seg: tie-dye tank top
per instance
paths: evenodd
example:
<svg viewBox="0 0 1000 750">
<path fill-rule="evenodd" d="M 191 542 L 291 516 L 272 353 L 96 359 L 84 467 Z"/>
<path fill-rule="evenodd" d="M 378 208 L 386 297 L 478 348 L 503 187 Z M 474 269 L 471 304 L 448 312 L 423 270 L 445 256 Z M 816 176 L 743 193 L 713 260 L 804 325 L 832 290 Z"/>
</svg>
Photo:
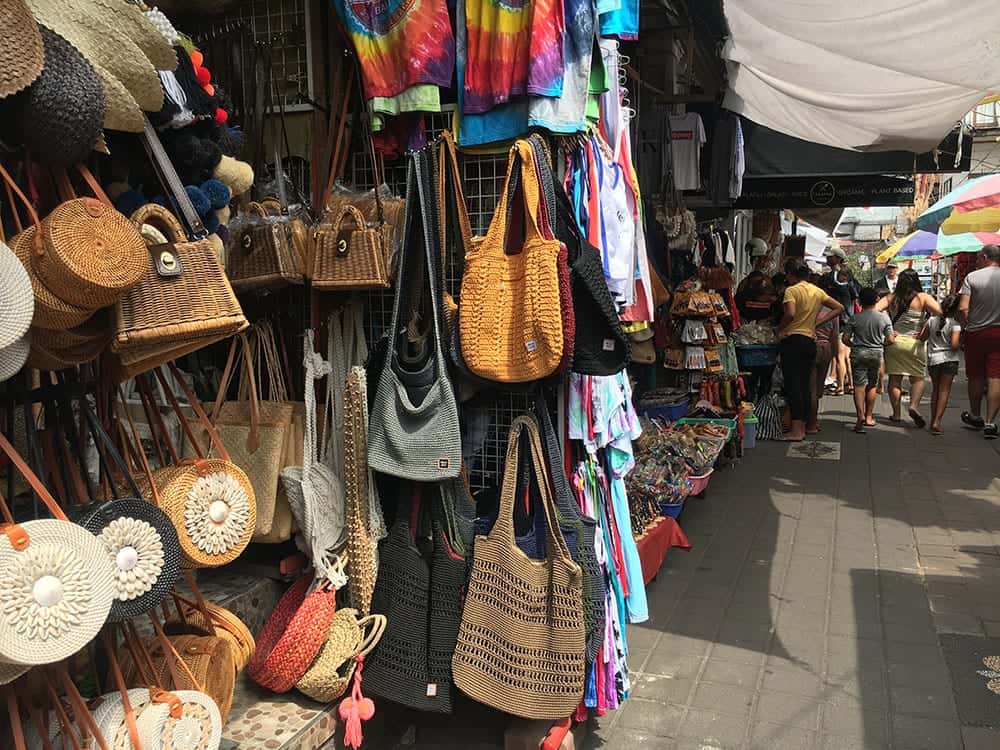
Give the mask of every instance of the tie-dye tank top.
<svg viewBox="0 0 1000 750">
<path fill-rule="evenodd" d="M 483 113 L 515 97 L 528 95 L 557 97 L 562 93 L 564 62 L 563 40 L 565 31 L 563 0 L 465 0 L 467 58 L 464 79 L 463 111 L 467 113 Z"/>
<path fill-rule="evenodd" d="M 361 68 L 366 100 L 375 97 L 392 97 L 417 84 L 434 84 L 445 87 L 450 86 L 454 67 L 455 47 L 446 0 L 333 0 L 335 7 L 353 42 Z"/>
</svg>

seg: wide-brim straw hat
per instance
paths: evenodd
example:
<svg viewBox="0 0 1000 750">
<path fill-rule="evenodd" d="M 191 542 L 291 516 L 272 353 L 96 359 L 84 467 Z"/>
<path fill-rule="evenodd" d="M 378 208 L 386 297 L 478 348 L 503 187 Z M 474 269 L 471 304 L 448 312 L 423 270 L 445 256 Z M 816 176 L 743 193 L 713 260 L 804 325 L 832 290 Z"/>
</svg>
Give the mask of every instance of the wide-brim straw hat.
<svg viewBox="0 0 1000 750">
<path fill-rule="evenodd" d="M 176 52 L 153 21 L 135 4 L 126 0 L 79 0 L 82 7 L 87 7 L 89 11 L 101 15 L 136 44 L 156 70 L 176 70 L 178 61 Z"/>
<path fill-rule="evenodd" d="M 11 100 L 10 116 L 14 121 L 14 129 L 19 139 L 37 159 L 47 165 L 66 167 L 86 161 L 102 136 L 106 112 L 104 89 L 95 69 L 71 44 L 54 32 L 44 27 L 39 27 L 43 39 L 45 65 L 42 73 L 32 85 Z"/>
<path fill-rule="evenodd" d="M 0 349 L 6 348 L 25 335 L 31 323 L 34 311 L 34 298 L 30 278 L 26 269 L 6 243 L 0 241 Z"/>
<path fill-rule="evenodd" d="M 141 109 L 156 112 L 163 107 L 163 92 L 155 67 L 138 46 L 118 27 L 118 23 L 111 12 L 82 0 L 27 0 L 38 22 L 55 31 L 76 47 L 93 64 L 98 65 L 123 84 Z"/>
<path fill-rule="evenodd" d="M 31 334 L 27 333 L 20 338 L 0 350 L 0 382 L 7 380 L 15 375 L 26 365 L 31 349 Z"/>
<path fill-rule="evenodd" d="M 33 82 L 42 72 L 44 62 L 43 41 L 37 25 L 24 0 L 0 0 L 0 98 L 6 97 L 21 91 Z"/>
</svg>

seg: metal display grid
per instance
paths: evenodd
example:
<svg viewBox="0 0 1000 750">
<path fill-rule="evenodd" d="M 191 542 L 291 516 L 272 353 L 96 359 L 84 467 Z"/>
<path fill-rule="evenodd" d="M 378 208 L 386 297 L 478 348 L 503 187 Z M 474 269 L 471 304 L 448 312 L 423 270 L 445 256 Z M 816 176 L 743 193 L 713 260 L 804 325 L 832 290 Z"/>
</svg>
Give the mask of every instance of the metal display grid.
<svg viewBox="0 0 1000 750">
<path fill-rule="evenodd" d="M 531 410 L 535 396 L 517 392 L 501 391 L 481 406 L 463 407 L 463 423 L 466 427 L 479 417 L 472 410 L 485 408 L 487 425 L 482 442 L 482 448 L 468 464 L 470 484 L 474 491 L 501 484 L 507 449 L 507 438 L 513 419 Z M 478 235 L 485 234 L 497 205 L 506 173 L 507 153 L 483 155 L 459 154 L 459 165 L 472 231 Z M 382 336 L 391 323 L 393 292 L 389 291 L 368 293 L 366 303 L 366 319 L 369 342 L 373 342 Z M 366 153 L 355 153 L 349 172 L 355 189 L 371 189 L 374 181 L 371 160 Z M 386 182 L 394 195 L 405 194 L 406 170 L 405 159 L 386 166 Z M 428 139 L 434 138 L 443 130 L 451 126 L 451 111 L 425 117 Z M 453 258 L 448 258 L 445 283 L 449 291 L 457 297 L 462 280 Z M 462 438 L 468 438 L 471 431 L 465 430 Z"/>
</svg>

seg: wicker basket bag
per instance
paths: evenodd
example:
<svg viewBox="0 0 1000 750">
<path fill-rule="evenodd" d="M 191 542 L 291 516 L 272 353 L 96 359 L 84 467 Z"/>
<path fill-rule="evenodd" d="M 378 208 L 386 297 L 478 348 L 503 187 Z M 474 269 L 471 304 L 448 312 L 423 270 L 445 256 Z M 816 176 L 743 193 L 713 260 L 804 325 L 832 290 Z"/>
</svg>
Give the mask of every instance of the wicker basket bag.
<svg viewBox="0 0 1000 750">
<path fill-rule="evenodd" d="M 120 299 L 115 309 L 116 329 L 112 350 L 123 354 L 129 350 L 155 345 L 176 344 L 179 348 L 193 339 L 231 335 L 245 328 L 247 323 L 240 306 L 211 244 L 207 239 L 188 241 L 180 222 L 167 210 L 157 204 L 147 204 L 134 213 L 131 218 L 135 225 L 150 224 L 159 229 L 168 240 L 168 245 L 144 247 L 144 275 L 139 283 Z"/>
<path fill-rule="evenodd" d="M 334 702 L 346 692 L 359 660 L 364 658 L 379 643 L 386 626 L 386 618 L 381 615 L 359 616 L 357 610 L 346 608 L 337 611 L 330 624 L 325 642 L 315 660 L 307 671 L 296 683 L 296 689 L 313 699 L 322 702 Z"/>
<path fill-rule="evenodd" d="M 370 227 L 360 209 L 346 203 L 330 225 L 322 225 L 315 231 L 313 251 L 312 284 L 317 289 L 351 290 L 388 288 L 390 284 L 387 247 L 391 244 L 393 228 L 382 219 L 379 224 Z"/>
<path fill-rule="evenodd" d="M 487 705 L 518 716 L 533 719 L 561 719 L 572 714 L 583 698 L 585 670 L 585 635 L 581 570 L 571 557 L 558 522 L 558 511 L 547 482 L 539 483 L 538 490 L 545 516 L 548 557 L 543 561 L 532 561 L 515 544 L 513 515 L 516 491 L 520 436 L 527 431 L 535 477 L 545 476 L 545 459 L 535 421 L 526 417 L 516 418 L 510 432 L 498 520 L 488 535 L 476 538 L 470 581 L 452 667 L 456 685 L 466 694 Z"/>
<path fill-rule="evenodd" d="M 236 245 L 230 250 L 227 260 L 227 272 L 233 287 L 239 291 L 276 288 L 289 284 L 300 284 L 304 282 L 305 261 L 301 254 L 295 241 L 294 231 L 287 216 L 272 216 L 260 203 L 253 202 L 249 203 L 250 223 L 236 241 Z"/>
<path fill-rule="evenodd" d="M 248 545 L 255 525 L 256 511 L 253 488 L 247 475 L 231 461 L 223 443 L 179 370 L 171 363 L 171 371 L 198 417 L 219 457 L 209 459 L 195 437 L 169 384 L 158 369 L 154 371 L 180 420 L 186 437 L 196 448 L 199 457 L 192 459 L 178 459 L 176 463 L 156 470 L 152 475 L 160 500 L 160 508 L 171 518 L 177 530 L 184 568 L 214 567 L 234 561 Z M 172 457 L 179 457 L 177 451 L 171 446 Z"/>
</svg>

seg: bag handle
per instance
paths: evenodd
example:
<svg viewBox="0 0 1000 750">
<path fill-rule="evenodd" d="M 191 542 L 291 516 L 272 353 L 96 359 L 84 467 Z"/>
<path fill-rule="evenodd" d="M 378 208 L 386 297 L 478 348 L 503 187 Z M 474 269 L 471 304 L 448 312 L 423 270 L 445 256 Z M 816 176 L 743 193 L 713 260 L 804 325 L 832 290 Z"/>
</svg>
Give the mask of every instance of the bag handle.
<svg viewBox="0 0 1000 750">
<path fill-rule="evenodd" d="M 516 546 L 513 518 L 517 480 L 521 434 L 526 431 L 529 439 L 533 466 L 536 477 L 543 477 L 545 462 L 542 453 L 537 426 L 531 416 L 521 415 L 513 421 L 508 439 L 508 448 L 502 486 L 498 519 L 487 538 L 493 539 L 497 534 L 512 547 Z M 550 494 L 547 482 L 541 482 L 539 488 L 547 527 L 546 531 L 550 546 L 548 550 L 553 550 L 569 566 L 575 566 L 558 523 L 558 513 Z"/>
<path fill-rule="evenodd" d="M 121 697 L 129 736 L 132 746 L 137 750 L 142 750 L 142 744 L 136 722 L 136 715 L 129 697 L 128 691 L 117 655 L 117 651 L 113 643 L 109 630 L 105 629 L 102 635 L 104 646 L 116 685 Z"/>
<path fill-rule="evenodd" d="M 440 225 L 443 262 L 446 268 L 449 254 L 453 257 L 459 277 L 464 266 L 465 257 L 471 247 L 472 230 L 462 185 L 462 180 L 457 158 L 457 147 L 450 131 L 446 130 L 439 135 L 438 162 L 438 206 L 441 213 Z"/>
<path fill-rule="evenodd" d="M 44 254 L 44 248 L 41 224 L 38 213 L 33 205 L 5 168 L 0 163 L 0 177 L 2 177 L 9 197 L 11 190 L 18 197 L 27 210 L 32 223 L 36 229 L 32 242 L 35 254 L 40 256 Z M 11 209 L 18 227 L 19 231 L 23 231 L 19 215 L 11 197 Z"/>
<path fill-rule="evenodd" d="M 9 441 L 0 431 L 0 449 L 17 469 L 32 488 L 38 497 L 48 509 L 55 519 L 63 521 L 69 520 L 59 505 Z M 22 550 L 28 546 L 27 532 L 15 525 L 24 535 L 23 541 L 16 542 L 11 530 L 5 530 L 14 549 Z M 9 511 L 4 514 L 5 518 L 9 515 Z M 4 505 L 1 498 L 0 505 Z"/>
<path fill-rule="evenodd" d="M 155 130 L 149 120 L 148 116 L 144 114 L 143 144 L 161 181 L 167 186 L 172 201 L 183 217 L 188 226 L 192 240 L 200 240 L 207 237 L 208 233 L 197 212 L 194 208 L 186 191 L 169 157 L 166 153 Z"/>
<path fill-rule="evenodd" d="M 144 373 L 137 376 L 135 380 L 143 409 L 153 437 L 154 444 L 161 467 L 172 463 L 176 464 L 180 459 L 172 439 L 160 413 L 159 408 L 151 390 L 147 375 Z M 164 454 L 157 431 L 162 438 L 168 453 Z"/>
<path fill-rule="evenodd" d="M 134 492 L 134 497 L 141 499 L 142 493 L 121 454 L 95 415 L 84 397 L 80 401 L 81 408 L 88 423 L 97 445 L 103 444 L 107 456 L 123 475 L 130 491 Z M 111 484 L 113 489 L 115 484 L 113 475 L 111 478 Z M 99 446 L 98 448 L 98 454 L 102 454 Z"/>
<path fill-rule="evenodd" d="M 152 498 L 153 504 L 160 508 L 161 502 L 159 492 L 144 450 L 141 441 L 136 424 L 131 414 L 131 412 L 125 400 L 124 393 L 120 385 L 118 385 L 117 389 L 133 440 L 132 444 L 133 452 L 137 454 L 139 459 L 139 463 L 150 486 L 150 490 Z M 155 433 L 153 437 L 154 444 L 156 441 Z"/>
<path fill-rule="evenodd" d="M 76 728 L 74 724 L 58 696 L 51 682 L 51 678 L 42 670 L 42 677 L 44 681 L 44 686 L 57 721 L 63 729 L 62 734 L 67 735 L 72 746 L 73 750 L 83 750 Z"/>
<path fill-rule="evenodd" d="M 248 383 L 248 396 L 250 415 L 250 428 L 245 445 L 249 453 L 254 454 L 259 446 L 259 406 L 257 385 L 254 375 L 250 341 L 246 334 L 240 333 L 233 338 L 221 378 L 216 399 L 213 405 L 210 420 L 214 425 L 219 418 L 236 366 L 235 360 L 237 350 L 242 343 L 242 360 L 239 366 L 241 376 L 240 383 L 242 388 L 244 382 Z M 249 333 L 256 338 L 256 326 Z"/>
<path fill-rule="evenodd" d="M 353 77 L 347 74 L 344 86 L 344 90 L 337 125 L 331 158 L 330 169 L 326 187 L 321 200 L 321 212 L 326 210 L 337 180 L 342 174 L 341 166 L 342 158 L 341 146 L 347 144 L 344 139 L 353 85 Z M 335 114 L 331 106 L 331 116 L 328 123 L 327 134 L 327 146 L 334 138 L 333 122 Z"/>
<path fill-rule="evenodd" d="M 221 459 L 227 462 L 231 462 L 230 456 L 217 432 L 205 412 L 201 404 L 189 386 L 174 362 L 170 362 L 167 366 L 183 392 L 189 403 L 208 433 L 210 441 L 218 451 Z M 167 386 L 160 368 L 156 368 L 155 372 L 162 385 L 167 389 L 169 399 L 173 394 Z M 176 396 L 171 399 L 183 424 L 187 423 L 176 402 Z"/>
<path fill-rule="evenodd" d="M 532 148 L 528 141 L 519 138 L 512 147 L 509 154 L 507 174 L 502 192 L 487 234 L 492 241 L 482 243 L 479 248 L 479 252 L 488 252 L 499 256 L 505 254 L 510 226 L 514 200 L 514 192 L 518 187 L 522 197 L 522 207 L 525 219 L 524 226 L 526 240 L 545 237 L 539 224 L 540 194 L 539 176 L 535 167 Z M 520 173 L 519 179 L 514 173 L 519 167 Z"/>
<path fill-rule="evenodd" d="M 178 418 L 182 430 L 180 450 L 183 451 L 185 439 L 190 442 L 199 459 L 206 459 L 206 454 L 197 440 L 180 405 L 178 400 L 171 387 L 159 368 L 154 368 L 153 372 L 166 399 Z M 154 415 L 166 435 L 166 428 L 156 406 L 156 402 L 151 391 L 145 396 L 152 404 Z M 174 464 L 179 464 L 182 460 L 181 455 L 171 443 L 168 436 L 166 440 Z"/>
<path fill-rule="evenodd" d="M 65 665 L 61 664 L 53 668 L 57 675 L 69 700 L 78 724 L 82 723 L 90 733 L 101 750 L 110 750 L 107 743 L 95 721 L 93 716 L 76 687 Z M 54 691 L 49 684 L 50 690 Z"/>
<path fill-rule="evenodd" d="M 360 630 L 363 635 L 357 645 L 355 655 L 356 658 L 364 658 L 378 645 L 387 627 L 387 618 L 383 615 L 375 614 L 366 616 L 357 620 L 357 624 Z"/>
<path fill-rule="evenodd" d="M 130 220 L 141 230 L 143 223 L 153 226 L 161 231 L 169 242 L 177 244 L 186 242 L 187 238 L 182 225 L 172 213 L 162 206 L 150 203 L 140 207 L 131 215 Z"/>
<path fill-rule="evenodd" d="M 10 684 L 6 684 L 2 686 L 12 732 L 15 750 L 27 750 L 20 714 L 18 708 L 16 695 Z M 48 732 L 44 732 L 42 736 L 46 736 Z"/>
</svg>

